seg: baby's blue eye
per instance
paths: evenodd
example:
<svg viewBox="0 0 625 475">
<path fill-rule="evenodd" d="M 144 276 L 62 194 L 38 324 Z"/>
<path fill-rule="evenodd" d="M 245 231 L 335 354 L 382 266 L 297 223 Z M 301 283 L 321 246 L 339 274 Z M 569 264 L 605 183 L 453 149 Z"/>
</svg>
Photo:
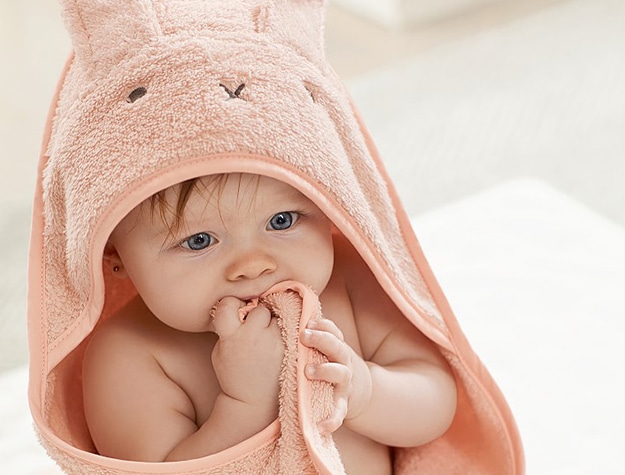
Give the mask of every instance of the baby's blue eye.
<svg viewBox="0 0 625 475">
<path fill-rule="evenodd" d="M 212 236 L 207 233 L 201 232 L 203 233 L 198 233 L 191 236 L 184 241 L 183 240 L 182 246 L 188 249 L 192 250 L 197 251 L 205 249 L 213 243 L 214 239 Z"/>
<path fill-rule="evenodd" d="M 285 230 L 289 228 L 297 221 L 298 217 L 297 213 L 291 212 L 282 212 L 273 216 L 270 220 L 268 225 L 268 229 L 275 230 Z"/>
</svg>

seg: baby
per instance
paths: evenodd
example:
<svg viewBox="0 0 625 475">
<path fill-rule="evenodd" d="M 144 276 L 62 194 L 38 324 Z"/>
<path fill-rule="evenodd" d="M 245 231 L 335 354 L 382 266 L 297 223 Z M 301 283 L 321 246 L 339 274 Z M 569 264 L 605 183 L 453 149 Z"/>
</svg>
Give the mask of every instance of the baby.
<svg viewBox="0 0 625 475">
<path fill-rule="evenodd" d="M 284 350 L 277 322 L 262 305 L 251 311 L 242 323 L 237 311 L 277 283 L 291 279 L 306 284 L 319 296 L 324 317 L 301 331 L 301 343 L 323 353 L 329 362 L 306 367 L 306 377 L 334 384 L 334 413 L 318 426 L 323 433 L 332 433 L 348 474 L 390 474 L 392 470 L 390 446 L 418 446 L 441 436 L 452 422 L 456 407 L 456 386 L 449 367 L 434 345 L 398 311 L 357 253 L 313 202 L 291 186 L 268 177 L 248 174 L 225 174 L 202 177 L 170 187 L 140 204 L 117 225 L 105 248 L 104 262 L 118 278 L 130 278 L 139 295 L 99 327 L 89 344 L 83 364 L 84 411 L 92 437 L 101 455 L 137 461 L 172 461 L 196 458 L 216 453 L 251 437 L 272 423 L 278 416 L 278 378 Z"/>
</svg>

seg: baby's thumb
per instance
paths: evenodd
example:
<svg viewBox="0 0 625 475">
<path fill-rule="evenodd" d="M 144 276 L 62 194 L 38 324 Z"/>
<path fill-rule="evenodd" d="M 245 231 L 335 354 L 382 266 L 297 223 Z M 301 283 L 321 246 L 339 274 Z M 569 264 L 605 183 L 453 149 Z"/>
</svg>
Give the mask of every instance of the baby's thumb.
<svg viewBox="0 0 625 475">
<path fill-rule="evenodd" d="M 233 335 L 238 329 L 242 323 L 239 317 L 239 310 L 245 303 L 235 297 L 225 297 L 217 303 L 213 311 L 213 324 L 215 332 L 219 337 L 221 339 L 227 338 Z"/>
</svg>

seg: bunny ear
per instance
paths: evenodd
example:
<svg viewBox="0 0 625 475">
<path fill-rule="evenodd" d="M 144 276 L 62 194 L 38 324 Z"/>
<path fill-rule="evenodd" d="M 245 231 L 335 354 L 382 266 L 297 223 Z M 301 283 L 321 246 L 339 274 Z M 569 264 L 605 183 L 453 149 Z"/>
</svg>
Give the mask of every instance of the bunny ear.
<svg viewBox="0 0 625 475">
<path fill-rule="evenodd" d="M 268 9 L 270 13 L 258 16 L 266 20 L 266 33 L 272 35 L 280 42 L 289 44 L 314 63 L 320 65 L 324 64 L 324 33 L 325 11 L 327 0 L 269 0 L 264 2 L 264 8 Z"/>
<path fill-rule="evenodd" d="M 229 3 L 222 0 L 170 0 L 167 4 L 162 0 L 60 0 L 66 25 L 72 39 L 76 61 L 87 69 L 96 68 L 100 71 L 105 71 L 128 55 L 163 35 L 163 21 L 174 31 L 189 25 L 206 23 L 215 24 L 221 21 L 234 24 L 244 32 L 249 27 L 246 18 L 254 21 L 256 32 L 270 35 L 283 44 L 289 44 L 312 62 L 321 65 L 324 61 L 323 29 L 326 0 L 237 0 L 238 3 Z M 178 24 L 181 17 L 185 24 Z M 177 18 L 168 18 L 172 15 Z"/>
<path fill-rule="evenodd" d="M 150 0 L 61 0 L 62 13 L 73 44 L 76 60 L 89 69 L 97 64 L 99 68 L 114 64 L 131 51 L 139 48 L 152 38 L 160 35 L 160 28 Z"/>
</svg>

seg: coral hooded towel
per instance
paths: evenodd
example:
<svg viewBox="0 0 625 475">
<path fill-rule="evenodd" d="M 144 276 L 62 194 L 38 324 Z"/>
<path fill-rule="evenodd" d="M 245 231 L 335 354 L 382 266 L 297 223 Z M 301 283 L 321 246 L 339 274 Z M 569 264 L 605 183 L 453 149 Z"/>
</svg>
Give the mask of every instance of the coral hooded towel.
<svg viewBox="0 0 625 475">
<path fill-rule="evenodd" d="M 459 396 L 456 416 L 447 434 L 425 446 L 395 450 L 395 473 L 511 475 L 523 474 L 523 454 L 515 423 L 503 396 L 467 342 L 429 268 L 371 140 L 345 90 L 323 57 L 324 0 L 245 0 L 235 1 L 193 0 L 62 0 L 62 9 L 74 48 L 51 108 L 40 164 L 34 207 L 29 270 L 30 405 L 41 440 L 53 458 L 69 473 L 210 473 L 226 460 L 212 457 L 174 463 L 144 463 L 124 461 L 97 456 L 84 420 L 80 374 L 85 344 L 98 321 L 111 315 L 133 295 L 134 289 L 103 270 L 102 255 L 108 237 L 121 218 L 151 194 L 189 178 L 216 173 L 243 172 L 267 175 L 295 187 L 320 207 L 360 255 L 402 314 L 438 346 L 455 373 Z M 260 436 L 236 447 L 238 451 L 254 450 L 268 442 Z M 322 473 L 332 473 L 321 461 L 316 468 Z"/>
</svg>

